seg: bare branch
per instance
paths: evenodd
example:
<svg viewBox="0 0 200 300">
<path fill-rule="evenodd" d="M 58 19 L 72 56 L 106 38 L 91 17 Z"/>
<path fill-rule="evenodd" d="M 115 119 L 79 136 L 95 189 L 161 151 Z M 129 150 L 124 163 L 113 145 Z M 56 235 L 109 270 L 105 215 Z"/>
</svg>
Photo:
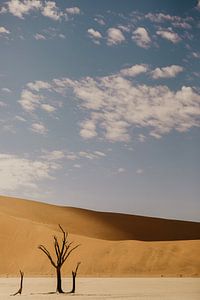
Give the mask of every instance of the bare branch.
<svg viewBox="0 0 200 300">
<path fill-rule="evenodd" d="M 62 258 L 63 254 L 67 241 L 67 235 L 65 231 L 63 229 L 59 223 L 59 228 L 60 228 L 63 234 L 62 246 L 60 254 Z"/>
<path fill-rule="evenodd" d="M 54 246 L 56 253 L 57 258 L 59 259 L 60 255 L 61 254 L 59 245 L 58 240 L 56 236 L 54 236 Z"/>
<path fill-rule="evenodd" d="M 78 269 L 81 263 L 82 262 L 78 262 L 75 270 L 75 274 L 77 274 Z"/>
<path fill-rule="evenodd" d="M 64 258 L 67 253 L 67 252 L 72 244 L 74 243 L 72 242 L 67 245 L 65 245 L 65 250 L 62 256 Z"/>
<path fill-rule="evenodd" d="M 62 263 L 63 264 L 73 251 L 81 245 L 79 244 L 77 245 L 71 249 L 68 253 L 67 252 L 64 258 L 63 256 Z"/>
<path fill-rule="evenodd" d="M 44 253 L 45 253 L 45 254 L 48 258 L 53 266 L 56 268 L 57 267 L 51 256 L 49 252 L 46 248 L 45 246 L 41 245 L 39 245 L 38 248 L 39 249 Z"/>
</svg>

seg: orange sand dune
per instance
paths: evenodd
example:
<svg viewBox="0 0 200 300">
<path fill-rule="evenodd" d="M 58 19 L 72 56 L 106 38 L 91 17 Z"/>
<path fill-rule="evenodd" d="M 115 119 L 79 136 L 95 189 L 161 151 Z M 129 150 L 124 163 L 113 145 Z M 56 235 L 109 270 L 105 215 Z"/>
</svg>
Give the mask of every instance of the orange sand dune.
<svg viewBox="0 0 200 300">
<path fill-rule="evenodd" d="M 47 246 L 52 250 L 52 237 L 55 233 L 59 238 L 60 235 L 57 224 L 60 223 L 69 233 L 69 239 L 81 244 L 81 246 L 73 253 L 64 267 L 63 272 L 66 275 L 70 273 L 77 261 L 82 261 L 79 275 L 86 276 L 188 276 L 200 276 L 200 258 L 199 254 L 200 244 L 200 223 L 178 221 L 110 213 L 103 213 L 74 208 L 62 207 L 31 201 L 0 196 L 0 275 L 16 275 L 20 268 L 24 270 L 27 275 L 49 275 L 54 274 L 54 269 L 50 266 L 46 257 L 37 248 L 41 243 Z"/>
</svg>

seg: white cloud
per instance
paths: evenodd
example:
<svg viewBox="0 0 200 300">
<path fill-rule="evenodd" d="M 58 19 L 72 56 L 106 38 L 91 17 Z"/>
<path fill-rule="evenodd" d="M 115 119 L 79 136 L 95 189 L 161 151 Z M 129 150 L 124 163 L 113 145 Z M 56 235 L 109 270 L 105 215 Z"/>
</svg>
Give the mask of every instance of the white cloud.
<svg viewBox="0 0 200 300">
<path fill-rule="evenodd" d="M 5 102 L 1 101 L 0 102 L 0 107 L 6 107 L 7 106 Z"/>
<path fill-rule="evenodd" d="M 170 22 L 170 25 L 172 25 L 175 27 L 186 29 L 190 29 L 192 27 L 189 22 L 193 20 L 192 17 L 183 18 L 179 16 L 175 16 L 167 14 L 159 13 L 149 13 L 145 15 L 145 18 L 150 20 L 153 22 L 157 23 Z"/>
<path fill-rule="evenodd" d="M 146 138 L 146 136 L 142 134 L 139 134 L 138 138 L 140 142 L 145 142 Z"/>
<path fill-rule="evenodd" d="M 102 36 L 100 32 L 93 29 L 94 28 L 89 28 L 87 32 L 88 32 L 89 36 L 95 44 L 99 45 L 100 43 L 100 41 L 99 41 L 102 37 Z"/>
<path fill-rule="evenodd" d="M 29 112 L 33 112 L 40 104 L 40 102 L 43 98 L 44 97 L 38 94 L 35 94 L 30 91 L 26 89 L 23 89 L 21 95 L 21 100 L 20 98 L 19 102 L 23 108 L 25 110 Z"/>
<path fill-rule="evenodd" d="M 66 12 L 69 14 L 74 15 L 80 14 L 80 8 L 78 7 L 73 7 L 69 8 L 66 8 Z"/>
<path fill-rule="evenodd" d="M 136 174 L 140 175 L 144 173 L 144 170 L 142 169 L 137 169 L 136 172 Z"/>
<path fill-rule="evenodd" d="M 21 97 L 19 101 L 18 101 L 24 110 L 30 113 L 34 112 L 37 109 L 41 109 L 48 113 L 50 113 L 54 112 L 57 108 L 54 106 L 47 103 L 42 103 L 42 101 L 45 101 L 45 97 L 42 95 L 35 92 L 39 92 L 41 89 L 45 89 L 50 90 L 50 84 L 48 83 L 43 82 L 43 84 L 39 81 L 37 81 L 37 84 L 33 83 L 29 83 L 28 82 L 27 87 L 31 88 L 34 92 L 34 93 L 31 91 L 27 89 L 22 90 Z"/>
<path fill-rule="evenodd" d="M 148 33 L 146 29 L 143 27 L 138 27 L 133 33 L 132 38 L 136 43 L 138 46 L 146 49 L 150 47 L 151 42 L 151 38 L 150 38 Z"/>
<path fill-rule="evenodd" d="M 4 27 L 2 25 L 0 28 L 0 36 L 3 34 L 10 34 L 10 31 Z"/>
<path fill-rule="evenodd" d="M 126 32 L 130 32 L 130 26 L 129 25 L 125 26 L 123 25 L 119 25 L 118 28 L 123 31 Z"/>
<path fill-rule="evenodd" d="M 88 29 L 88 34 L 89 32 L 90 37 L 97 39 L 103 38 L 102 37 L 102 36 L 100 32 L 99 31 L 95 31 L 93 28 L 89 28 L 91 29 Z"/>
<path fill-rule="evenodd" d="M 76 15 L 76 14 L 80 14 L 80 9 L 77 7 L 67 8 L 66 11 L 62 11 L 57 5 L 55 1 L 33 0 L 12 0 L 5 2 L 5 6 L 1 7 L 1 13 L 6 13 L 8 12 L 15 16 L 19 18 L 24 19 L 24 16 L 29 14 L 32 12 L 39 12 L 44 16 L 49 18 L 55 21 L 59 21 L 63 18 L 67 19 L 67 14 Z"/>
<path fill-rule="evenodd" d="M 37 40 L 46 40 L 46 37 L 44 35 L 37 33 L 34 35 L 34 38 Z"/>
<path fill-rule="evenodd" d="M 91 152 L 81 151 L 78 153 L 79 157 L 84 158 L 88 158 L 86 159 L 92 160 L 98 157 L 93 153 Z"/>
<path fill-rule="evenodd" d="M 47 133 L 48 131 L 44 124 L 42 123 L 33 123 L 31 127 L 31 130 L 36 133 L 43 135 Z"/>
<path fill-rule="evenodd" d="M 104 26 L 105 25 L 105 21 L 104 21 L 102 16 L 98 16 L 100 17 L 95 17 L 94 20 L 100 25 Z"/>
<path fill-rule="evenodd" d="M 174 65 L 172 65 L 170 66 L 159 68 L 157 68 L 151 72 L 152 76 L 154 79 L 163 78 L 172 78 L 177 77 L 175 76 L 184 70 L 182 66 Z"/>
<path fill-rule="evenodd" d="M 63 15 L 64 14 L 60 11 L 59 10 L 54 1 L 46 1 L 43 7 L 42 8 L 42 15 L 43 15 L 55 21 L 56 21 L 60 20 Z"/>
<path fill-rule="evenodd" d="M 81 137 L 83 137 L 85 139 L 89 139 L 95 137 L 97 135 L 95 121 L 93 120 L 85 120 L 85 121 L 81 123 L 81 128 L 80 133 Z"/>
<path fill-rule="evenodd" d="M 127 141 L 130 139 L 129 128 L 133 126 L 144 128 L 149 128 L 151 135 L 162 135 L 168 133 L 173 129 L 180 131 L 186 131 L 195 126 L 200 126 L 199 118 L 200 114 L 200 95 L 190 87 L 183 87 L 175 93 L 166 86 L 151 86 L 135 84 L 128 80 L 120 76 L 115 75 L 99 78 L 95 80 L 88 77 L 79 82 L 73 82 L 72 85 L 65 79 L 68 89 L 71 85 L 75 95 L 81 102 L 83 108 L 91 112 L 91 119 L 87 119 L 83 125 L 86 131 L 80 133 L 85 138 L 89 138 L 97 136 L 96 126 L 98 125 L 101 133 L 104 133 L 105 138 L 111 141 Z M 95 98 L 96 104 L 93 103 Z M 85 96 L 90 94 L 90 97 Z M 91 100 L 92 105 L 89 104 Z"/>
<path fill-rule="evenodd" d="M 119 120 L 115 120 L 115 114 L 114 116 L 111 114 L 107 113 L 105 116 L 105 121 L 103 121 L 102 126 L 103 127 L 104 127 L 106 131 L 105 135 L 106 139 L 115 142 L 115 141 L 122 142 L 128 142 L 130 139 L 130 137 L 128 133 L 129 123 L 123 120 L 124 119 Z"/>
<path fill-rule="evenodd" d="M 68 152 L 66 155 L 66 159 L 71 160 L 75 160 L 86 159 L 84 158 L 91 160 L 98 159 L 106 156 L 106 154 L 104 152 L 96 150 L 97 151 L 81 151 L 77 153 L 73 152 Z"/>
<path fill-rule="evenodd" d="M 76 168 L 81 168 L 81 165 L 79 164 L 74 164 L 73 167 Z"/>
<path fill-rule="evenodd" d="M 34 81 L 36 82 L 31 82 L 27 84 L 27 87 L 32 90 L 34 91 L 38 91 L 37 92 L 41 90 L 41 89 L 45 89 L 49 90 L 51 89 L 51 85 L 47 82 L 43 81 Z"/>
<path fill-rule="evenodd" d="M 181 39 L 178 34 L 174 32 L 171 30 L 160 30 L 156 31 L 156 34 L 162 37 L 163 38 L 168 40 L 175 44 L 181 41 Z"/>
<path fill-rule="evenodd" d="M 63 34 L 61 33 L 58 35 L 61 39 L 65 39 L 67 37 Z"/>
<path fill-rule="evenodd" d="M 26 122 L 26 119 L 21 116 L 17 115 L 15 118 L 15 120 L 22 122 Z"/>
<path fill-rule="evenodd" d="M 155 138 L 159 138 L 173 130 L 184 132 L 196 126 L 200 128 L 200 96 L 197 90 L 188 86 L 183 86 L 179 90 L 175 91 L 164 85 L 155 85 L 139 84 L 127 76 L 127 72 L 134 72 L 130 74 L 134 76 L 137 69 L 125 71 L 122 70 L 115 74 L 108 76 L 94 78 L 86 77 L 79 80 L 72 80 L 68 78 L 55 79 L 50 83 L 52 91 L 59 93 L 65 98 L 68 93 L 68 89 L 72 92 L 79 108 L 86 111 L 87 117 L 80 122 L 80 135 L 85 139 L 90 139 L 96 137 L 103 137 L 111 142 L 120 141 L 126 142 L 130 140 L 134 134 L 134 128 L 148 130 L 149 134 Z M 154 77 L 171 77 L 176 75 L 182 69 L 172 66 L 153 70 Z M 35 94 L 37 101 L 37 94 Z"/>
<path fill-rule="evenodd" d="M 76 154 L 72 152 L 70 154 L 69 152 L 66 156 L 67 159 L 70 160 L 76 160 L 78 158 L 77 154 Z"/>
<path fill-rule="evenodd" d="M 123 168 L 118 168 L 117 173 L 124 173 L 126 170 Z"/>
<path fill-rule="evenodd" d="M 38 160 L 32 160 L 15 155 L 9 154 L 0 153 L 0 183 L 1 181 L 0 189 L 0 193 L 3 194 L 9 192 L 15 192 L 20 189 L 23 191 L 28 190 L 32 191 L 38 189 L 38 184 L 44 180 L 51 180 L 55 178 L 51 174 L 52 171 L 55 170 L 55 166 L 47 162 Z"/>
<path fill-rule="evenodd" d="M 61 160 L 66 157 L 65 156 L 65 155 L 64 151 L 59 150 L 49 151 L 43 150 L 43 155 L 40 157 L 48 161 L 56 161 Z"/>
<path fill-rule="evenodd" d="M 12 92 L 11 89 L 7 88 L 2 88 L 1 90 L 6 93 L 11 93 Z"/>
<path fill-rule="evenodd" d="M 107 155 L 103 152 L 99 151 L 94 151 L 94 155 L 95 154 L 99 156 L 104 157 Z"/>
<path fill-rule="evenodd" d="M 131 66 L 133 67 L 122 69 L 120 72 L 120 74 L 126 77 L 126 76 L 129 77 L 134 77 L 140 74 L 145 73 L 148 71 L 148 66 L 144 64 L 138 65 L 139 64 L 135 65 Z"/>
<path fill-rule="evenodd" d="M 24 15 L 28 14 L 30 11 L 37 10 L 41 9 L 42 5 L 41 1 L 39 0 L 21 0 L 23 1 L 17 0 L 11 0 L 7 2 L 6 1 L 7 6 L 5 9 L 15 16 L 20 18 L 23 19 L 24 17 Z"/>
<path fill-rule="evenodd" d="M 125 42 L 125 38 L 121 30 L 117 28 L 109 28 L 107 31 L 107 43 L 109 46 L 114 45 L 121 44 L 124 40 Z"/>
<path fill-rule="evenodd" d="M 198 0 L 196 8 L 199 10 L 200 10 L 200 0 Z"/>
<path fill-rule="evenodd" d="M 192 52 L 192 56 L 195 58 L 198 58 L 199 60 L 200 56 L 200 52 Z"/>
<path fill-rule="evenodd" d="M 50 113 L 55 111 L 57 109 L 53 106 L 48 104 L 41 104 L 41 108 L 47 112 Z"/>
</svg>

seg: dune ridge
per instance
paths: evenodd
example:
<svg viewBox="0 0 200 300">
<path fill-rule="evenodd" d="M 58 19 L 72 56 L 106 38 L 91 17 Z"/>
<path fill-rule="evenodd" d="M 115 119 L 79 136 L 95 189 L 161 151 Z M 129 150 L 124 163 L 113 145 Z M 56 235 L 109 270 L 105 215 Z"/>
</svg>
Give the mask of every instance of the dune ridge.
<svg viewBox="0 0 200 300">
<path fill-rule="evenodd" d="M 27 200 L 8 197 L 0 196 L 0 275 L 5 276 L 17 275 L 19 269 L 23 269 L 27 275 L 54 275 L 54 270 L 48 262 L 46 258 L 37 248 L 40 243 L 45 244 L 52 252 L 52 237 L 55 233 L 59 237 L 58 222 L 69 232 L 69 239 L 82 245 L 70 258 L 64 267 L 63 273 L 68 276 L 77 261 L 82 261 L 80 272 L 81 276 L 200 276 L 200 259 L 199 255 L 200 243 L 200 223 L 127 215 L 111 213 L 104 213 L 69 207 L 63 207 Z"/>
</svg>

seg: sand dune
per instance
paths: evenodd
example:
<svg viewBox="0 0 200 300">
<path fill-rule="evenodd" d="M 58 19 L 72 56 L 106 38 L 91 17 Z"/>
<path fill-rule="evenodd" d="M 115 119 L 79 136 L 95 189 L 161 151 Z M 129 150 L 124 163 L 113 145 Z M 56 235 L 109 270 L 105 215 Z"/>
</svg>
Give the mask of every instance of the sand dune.
<svg viewBox="0 0 200 300">
<path fill-rule="evenodd" d="M 60 207 L 32 201 L 0 196 L 0 275 L 16 275 L 20 268 L 24 270 L 27 275 L 54 275 L 54 270 L 49 264 L 46 257 L 36 247 L 42 243 L 49 247 L 52 251 L 52 235 L 60 235 L 57 224 L 60 223 L 69 233 L 69 239 L 82 245 L 72 255 L 64 267 L 63 272 L 66 275 L 70 274 L 77 261 L 81 261 L 80 275 L 85 276 L 186 276 L 200 276 L 200 258 L 199 254 L 200 244 L 200 223 L 178 221 L 128 215 L 109 213 L 102 213 L 81 209 L 65 207 Z"/>
</svg>

